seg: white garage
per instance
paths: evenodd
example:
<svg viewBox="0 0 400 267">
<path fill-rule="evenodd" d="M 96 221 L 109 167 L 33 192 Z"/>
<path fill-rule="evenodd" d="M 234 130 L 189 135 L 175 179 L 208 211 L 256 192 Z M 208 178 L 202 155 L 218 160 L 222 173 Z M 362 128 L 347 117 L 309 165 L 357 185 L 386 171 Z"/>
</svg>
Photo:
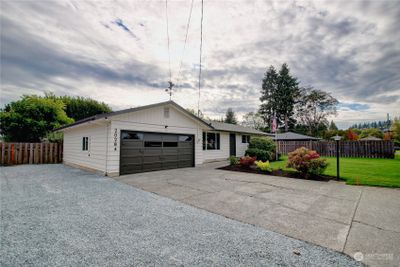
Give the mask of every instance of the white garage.
<svg viewBox="0 0 400 267">
<path fill-rule="evenodd" d="M 216 122 L 209 122 L 199 118 L 172 101 L 160 103 L 98 115 L 84 119 L 58 129 L 64 133 L 64 152 L 63 159 L 65 164 L 99 172 L 105 175 L 112 176 L 148 171 L 195 166 L 206 162 L 226 159 L 231 155 L 242 156 L 247 148 L 250 136 L 267 134 L 256 130 L 238 125 Z"/>
</svg>

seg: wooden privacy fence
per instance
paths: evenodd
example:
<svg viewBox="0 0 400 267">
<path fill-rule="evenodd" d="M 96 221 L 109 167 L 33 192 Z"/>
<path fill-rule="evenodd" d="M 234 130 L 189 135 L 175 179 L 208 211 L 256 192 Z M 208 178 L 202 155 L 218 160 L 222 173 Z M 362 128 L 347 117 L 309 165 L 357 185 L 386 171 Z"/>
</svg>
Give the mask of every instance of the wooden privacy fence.
<svg viewBox="0 0 400 267">
<path fill-rule="evenodd" d="M 374 158 L 394 158 L 395 151 L 394 148 L 394 142 L 391 140 L 381 140 L 377 141 L 340 141 L 340 157 L 351 157 Z M 277 148 L 279 153 L 283 154 L 287 154 L 291 152 L 300 147 L 305 147 L 316 151 L 322 156 L 336 156 L 336 141 L 277 141 Z"/>
<path fill-rule="evenodd" d="M 62 159 L 63 149 L 62 144 L 54 143 L 0 143 L 0 164 L 3 165 L 30 164 L 38 164 L 61 163 Z"/>
</svg>

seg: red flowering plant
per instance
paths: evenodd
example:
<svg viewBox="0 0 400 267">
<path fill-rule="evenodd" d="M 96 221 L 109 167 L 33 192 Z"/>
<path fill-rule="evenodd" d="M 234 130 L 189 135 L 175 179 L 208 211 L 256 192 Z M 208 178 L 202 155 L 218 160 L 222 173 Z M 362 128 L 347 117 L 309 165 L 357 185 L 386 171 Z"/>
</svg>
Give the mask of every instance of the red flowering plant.
<svg viewBox="0 0 400 267">
<path fill-rule="evenodd" d="M 301 147 L 290 153 L 289 152 L 287 167 L 295 169 L 306 175 L 310 174 L 319 175 L 323 173 L 328 165 L 325 159 L 320 158 L 320 155 L 316 151 L 308 149 L 304 147 Z"/>
<path fill-rule="evenodd" d="M 248 168 L 254 164 L 256 160 L 256 157 L 244 156 L 245 157 L 241 157 L 239 163 L 242 167 L 244 167 Z"/>
</svg>

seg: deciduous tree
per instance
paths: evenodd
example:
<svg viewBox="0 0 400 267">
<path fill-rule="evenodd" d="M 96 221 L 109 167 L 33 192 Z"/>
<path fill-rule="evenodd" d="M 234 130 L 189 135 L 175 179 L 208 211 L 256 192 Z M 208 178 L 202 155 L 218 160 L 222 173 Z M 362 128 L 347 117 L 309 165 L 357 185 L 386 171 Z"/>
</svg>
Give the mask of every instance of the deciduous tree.
<svg viewBox="0 0 400 267">
<path fill-rule="evenodd" d="M 338 114 L 336 108 L 338 101 L 328 93 L 324 91 L 311 88 L 306 88 L 301 90 L 299 101 L 296 106 L 296 116 L 300 122 L 308 127 L 309 134 L 317 136 L 319 129 L 324 128 L 326 129 L 328 125 L 327 117 Z"/>
<path fill-rule="evenodd" d="M 65 106 L 64 102 L 58 99 L 45 98 L 34 95 L 29 96 L 23 96 L 20 100 L 9 103 L 5 107 L 0 113 L 1 126 L 0 127 L 1 133 L 6 141 L 19 142 L 38 142 L 41 138 L 45 137 L 48 132 L 65 124 L 72 123 L 74 120 L 68 117 L 65 111 Z"/>
</svg>

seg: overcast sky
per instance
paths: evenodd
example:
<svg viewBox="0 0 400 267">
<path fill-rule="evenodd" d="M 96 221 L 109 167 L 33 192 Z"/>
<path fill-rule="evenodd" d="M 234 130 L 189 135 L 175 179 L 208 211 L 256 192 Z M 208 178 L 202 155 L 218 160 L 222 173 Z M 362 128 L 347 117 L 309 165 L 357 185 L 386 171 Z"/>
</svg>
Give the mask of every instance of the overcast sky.
<svg viewBox="0 0 400 267">
<path fill-rule="evenodd" d="M 400 116 L 400 1 L 394 1 L 314 1 L 218 1 L 204 0 L 203 49 L 203 73 L 200 106 L 205 114 L 214 118 L 220 118 L 229 106 L 241 116 L 246 112 L 258 110 L 261 81 L 268 66 L 273 65 L 278 67 L 285 61 L 303 86 L 310 86 L 330 92 L 340 101 L 339 114 L 335 119 L 342 128 L 356 122 L 385 119 L 387 111 L 393 116 Z M 5 1 L 1 0 L 1 105 L 17 99 L 23 94 L 41 94 L 45 91 L 51 91 L 58 95 L 88 96 L 107 103 L 115 110 L 168 100 L 168 95 L 164 92 L 169 76 L 165 1 L 105 1 L 101 2 L 81 1 Z M 200 32 L 200 0 L 194 0 L 193 9 L 185 53 L 183 53 L 186 26 L 192 1 L 170 1 L 168 5 L 172 79 L 177 85 L 172 99 L 182 106 L 197 109 Z M 178 69 L 182 58 L 181 74 Z"/>
</svg>

